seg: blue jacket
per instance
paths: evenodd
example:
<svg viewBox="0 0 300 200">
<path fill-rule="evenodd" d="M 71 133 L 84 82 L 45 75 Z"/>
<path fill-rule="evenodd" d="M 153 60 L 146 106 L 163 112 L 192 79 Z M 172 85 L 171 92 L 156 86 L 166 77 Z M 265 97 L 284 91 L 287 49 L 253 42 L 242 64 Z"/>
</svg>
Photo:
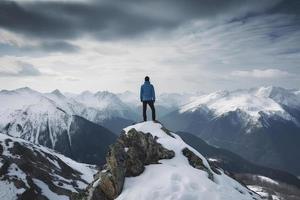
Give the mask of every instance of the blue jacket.
<svg viewBox="0 0 300 200">
<path fill-rule="evenodd" d="M 141 86 L 140 93 L 140 100 L 143 101 L 155 101 L 155 93 L 153 85 L 152 84 L 151 85 L 149 81 L 145 81 L 143 85 Z"/>
</svg>

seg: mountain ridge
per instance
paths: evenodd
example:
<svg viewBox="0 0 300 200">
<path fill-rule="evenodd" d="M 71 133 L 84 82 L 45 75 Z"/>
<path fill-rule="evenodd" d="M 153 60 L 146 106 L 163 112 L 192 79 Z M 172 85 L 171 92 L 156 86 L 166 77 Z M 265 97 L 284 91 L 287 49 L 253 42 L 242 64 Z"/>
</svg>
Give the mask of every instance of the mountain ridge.
<svg viewBox="0 0 300 200">
<path fill-rule="evenodd" d="M 9 200 L 22 199 L 60 199 L 65 200 L 78 197 L 84 192 L 86 187 L 93 179 L 93 175 L 96 174 L 97 170 L 96 166 L 78 163 L 52 150 L 42 146 L 33 144 L 28 141 L 18 138 L 11 137 L 5 134 L 0 133 L 0 178 L 0 195 L 1 199 Z"/>
<path fill-rule="evenodd" d="M 126 199 L 136 200 L 151 199 L 167 199 L 171 198 L 192 199 L 200 199 L 204 198 L 215 199 L 260 199 L 260 197 L 250 190 L 228 176 L 220 169 L 212 168 L 204 157 L 194 149 L 183 142 L 180 137 L 166 129 L 161 124 L 149 121 L 133 125 L 125 128 L 116 143 L 112 145 L 106 157 L 107 163 L 102 171 L 98 173 L 95 180 L 89 187 L 87 199 L 93 200 L 100 199 L 115 199 L 119 200 Z"/>
<path fill-rule="evenodd" d="M 239 90 L 231 92 L 225 91 L 201 96 L 191 103 L 184 106 L 164 117 L 161 121 L 167 126 L 177 131 L 185 131 L 196 135 L 210 144 L 232 151 L 249 160 L 258 164 L 291 172 L 296 175 L 300 173 L 299 169 L 300 163 L 298 162 L 300 155 L 297 150 L 297 146 L 299 146 L 300 136 L 300 101 L 295 101 L 296 96 L 293 91 L 281 88 L 273 87 L 263 87 L 247 90 Z M 289 96 L 284 94 L 288 93 L 293 99 L 287 100 Z M 267 103 L 272 101 L 272 105 Z M 284 96 L 286 98 L 278 98 Z"/>
</svg>

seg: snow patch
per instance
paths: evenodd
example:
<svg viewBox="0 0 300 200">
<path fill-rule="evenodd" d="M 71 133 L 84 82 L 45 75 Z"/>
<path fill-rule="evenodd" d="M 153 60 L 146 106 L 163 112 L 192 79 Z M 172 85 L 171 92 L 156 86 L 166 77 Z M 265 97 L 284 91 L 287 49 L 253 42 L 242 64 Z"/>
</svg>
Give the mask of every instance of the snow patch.
<svg viewBox="0 0 300 200">
<path fill-rule="evenodd" d="M 266 191 L 264 191 L 262 187 L 254 185 L 248 185 L 247 187 L 258 194 L 263 198 L 268 198 L 269 195 L 268 194 Z"/>
<path fill-rule="evenodd" d="M 48 198 L 48 199 L 52 199 L 55 200 L 53 199 L 65 200 L 69 200 L 69 197 L 64 195 L 59 195 L 50 190 L 47 184 L 42 181 L 38 179 L 33 179 L 34 183 L 41 189 L 41 194 Z"/>
<path fill-rule="evenodd" d="M 13 163 L 9 166 L 7 175 L 9 176 L 13 176 L 17 178 L 23 182 L 25 183 L 26 187 L 30 188 L 29 184 L 28 183 L 26 177 L 28 176 L 14 163 Z"/>
<path fill-rule="evenodd" d="M 15 200 L 17 199 L 17 195 L 21 194 L 25 191 L 24 189 L 20 189 L 16 188 L 14 184 L 11 182 L 1 180 L 0 183 L 0 199 L 7 200 Z"/>
<path fill-rule="evenodd" d="M 209 161 L 214 162 L 218 162 L 220 160 L 213 158 L 208 158 Z"/>
<path fill-rule="evenodd" d="M 257 176 L 261 181 L 266 182 L 277 185 L 280 184 L 278 182 L 270 178 L 264 176 L 258 175 L 260 176 Z"/>
</svg>

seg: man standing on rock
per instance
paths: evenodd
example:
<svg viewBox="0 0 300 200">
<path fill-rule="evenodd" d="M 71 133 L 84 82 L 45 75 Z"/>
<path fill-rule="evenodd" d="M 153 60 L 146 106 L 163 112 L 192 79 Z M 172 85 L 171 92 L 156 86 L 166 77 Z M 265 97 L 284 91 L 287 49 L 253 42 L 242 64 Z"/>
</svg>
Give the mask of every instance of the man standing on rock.
<svg viewBox="0 0 300 200">
<path fill-rule="evenodd" d="M 145 80 L 144 84 L 141 86 L 140 93 L 140 99 L 143 104 L 143 117 L 144 121 L 147 121 L 147 116 L 146 112 L 147 108 L 147 104 L 149 105 L 152 111 L 152 120 L 155 121 L 155 109 L 154 105 L 155 99 L 155 91 L 153 86 L 150 82 L 150 78 L 147 76 L 146 75 Z"/>
</svg>

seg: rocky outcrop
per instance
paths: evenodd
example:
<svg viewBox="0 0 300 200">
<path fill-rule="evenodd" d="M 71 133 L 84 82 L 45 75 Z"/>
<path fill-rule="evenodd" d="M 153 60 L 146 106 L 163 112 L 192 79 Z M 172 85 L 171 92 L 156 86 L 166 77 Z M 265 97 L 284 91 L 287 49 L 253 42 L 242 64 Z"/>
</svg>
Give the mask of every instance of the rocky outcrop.
<svg viewBox="0 0 300 200">
<path fill-rule="evenodd" d="M 14 195 L 16 199 L 52 199 L 45 190 L 46 186 L 49 188 L 50 192 L 64 199 L 82 199 L 81 195 L 85 193 L 85 189 L 92 180 L 93 174 L 95 174 L 97 170 L 94 166 L 78 163 L 55 152 L 47 148 L 32 144 L 24 140 L 7 136 L 0 133 L 0 185 L 5 188 L 0 188 L 7 193 L 1 193 L 1 199 L 14 199 L 14 198 L 5 196 L 11 191 L 16 191 Z"/>
<path fill-rule="evenodd" d="M 145 169 L 145 165 L 154 164 L 159 164 L 159 160 L 164 159 L 172 159 L 175 155 L 174 151 L 164 148 L 161 144 L 157 142 L 158 137 L 154 137 L 149 133 L 145 133 L 136 131 L 135 129 L 130 129 L 127 133 L 123 132 L 120 136 L 115 144 L 111 145 L 108 153 L 106 157 L 107 164 L 104 167 L 104 168 L 98 175 L 99 178 L 89 187 L 89 195 L 88 199 L 95 200 L 111 200 L 117 197 L 121 193 L 124 183 L 125 177 L 137 176 L 141 174 Z"/>
<path fill-rule="evenodd" d="M 208 178 L 212 180 L 213 180 L 213 175 L 212 171 L 203 164 L 203 160 L 197 156 L 197 155 L 187 148 L 184 148 L 182 151 L 183 155 L 187 157 L 188 160 L 190 165 L 197 169 L 205 171 L 208 173 Z"/>
</svg>

